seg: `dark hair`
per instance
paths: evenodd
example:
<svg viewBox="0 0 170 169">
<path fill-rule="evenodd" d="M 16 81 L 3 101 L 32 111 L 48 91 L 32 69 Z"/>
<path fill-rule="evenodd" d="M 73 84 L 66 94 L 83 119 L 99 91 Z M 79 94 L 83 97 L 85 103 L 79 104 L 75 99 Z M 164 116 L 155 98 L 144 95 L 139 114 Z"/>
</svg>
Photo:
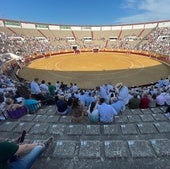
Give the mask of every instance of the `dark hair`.
<svg viewBox="0 0 170 169">
<path fill-rule="evenodd" d="M 45 80 L 42 80 L 41 83 L 44 84 L 45 84 Z"/>
<path fill-rule="evenodd" d="M 72 108 L 76 108 L 79 107 L 79 99 L 77 98 L 75 98 L 73 99 Z"/>
<path fill-rule="evenodd" d="M 30 99 L 31 97 L 31 92 L 27 92 L 24 97 L 26 99 Z"/>
<path fill-rule="evenodd" d="M 67 101 L 67 105 L 70 106 L 71 106 L 73 102 L 73 98 L 71 97 L 69 97 Z"/>
<path fill-rule="evenodd" d="M 95 102 L 92 102 L 90 106 L 90 112 L 92 112 L 93 111 L 96 104 Z"/>
<path fill-rule="evenodd" d="M 101 104 L 105 102 L 105 99 L 104 98 L 100 98 L 100 102 Z"/>
<path fill-rule="evenodd" d="M 3 103 L 4 102 L 4 98 L 3 93 L 0 93 L 0 103 Z"/>
<path fill-rule="evenodd" d="M 157 95 L 154 93 L 152 96 L 153 99 L 156 99 Z"/>
<path fill-rule="evenodd" d="M 111 93 L 110 97 L 114 97 L 114 95 L 115 94 Z"/>
</svg>

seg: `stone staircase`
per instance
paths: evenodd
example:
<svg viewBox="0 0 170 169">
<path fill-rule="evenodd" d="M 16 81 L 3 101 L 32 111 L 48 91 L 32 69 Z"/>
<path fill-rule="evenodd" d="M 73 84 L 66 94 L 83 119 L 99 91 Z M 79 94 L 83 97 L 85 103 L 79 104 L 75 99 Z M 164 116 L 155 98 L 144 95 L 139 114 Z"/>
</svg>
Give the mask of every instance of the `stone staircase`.
<svg viewBox="0 0 170 169">
<path fill-rule="evenodd" d="M 55 114 L 56 108 L 55 106 L 48 106 L 39 110 L 37 114 L 31 115 L 29 114 L 16 121 L 12 121 L 8 120 L 0 123 L 0 140 L 8 139 L 9 140 L 14 138 L 20 134 L 23 129 L 27 131 L 26 139 L 25 142 L 32 142 L 43 141 L 53 134 L 54 138 L 54 141 L 52 145 L 41 157 L 34 165 L 33 169 L 108 169 L 146 169 L 159 168 L 170 169 L 170 117 L 165 116 L 163 113 L 165 111 L 166 107 L 148 109 L 141 109 L 133 110 L 127 109 L 120 116 L 116 116 L 114 124 L 99 124 L 91 123 L 88 119 L 88 117 L 84 117 L 82 124 L 75 124 L 71 122 L 71 116 L 59 116 Z"/>
</svg>

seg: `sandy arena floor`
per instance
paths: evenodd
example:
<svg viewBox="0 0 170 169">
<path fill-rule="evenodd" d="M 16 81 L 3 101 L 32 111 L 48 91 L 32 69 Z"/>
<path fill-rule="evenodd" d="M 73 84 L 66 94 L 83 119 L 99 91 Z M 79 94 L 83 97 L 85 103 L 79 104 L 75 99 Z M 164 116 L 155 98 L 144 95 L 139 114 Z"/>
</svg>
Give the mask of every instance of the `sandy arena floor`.
<svg viewBox="0 0 170 169">
<path fill-rule="evenodd" d="M 61 82 L 62 81 L 67 84 L 71 83 L 77 83 L 78 86 L 82 88 L 94 88 L 99 85 L 107 83 L 115 84 L 119 82 L 122 82 L 128 86 L 140 85 L 158 81 L 159 79 L 168 77 L 170 74 L 170 68 L 167 66 L 157 61 L 144 56 L 130 54 L 108 53 L 97 53 L 95 54 L 91 53 L 71 54 L 67 54 L 59 55 L 48 58 L 44 58 L 33 62 L 29 65 L 19 72 L 19 76 L 24 78 L 30 81 L 36 77 L 39 77 L 40 81 L 42 80 L 46 80 L 46 82 L 51 82 L 54 84 L 57 80 Z"/>
</svg>

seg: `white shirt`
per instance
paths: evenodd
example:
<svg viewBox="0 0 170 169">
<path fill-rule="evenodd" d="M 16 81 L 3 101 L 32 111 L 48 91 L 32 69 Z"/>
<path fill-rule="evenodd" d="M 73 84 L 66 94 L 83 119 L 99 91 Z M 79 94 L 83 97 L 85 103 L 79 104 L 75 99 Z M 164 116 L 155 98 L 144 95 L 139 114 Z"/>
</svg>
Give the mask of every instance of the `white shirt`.
<svg viewBox="0 0 170 169">
<path fill-rule="evenodd" d="M 118 99 L 119 100 L 123 101 L 125 105 L 128 104 L 129 100 L 129 92 L 127 87 L 125 86 L 124 86 L 120 89 Z"/>
<path fill-rule="evenodd" d="M 41 93 L 40 87 L 39 86 L 37 82 L 33 81 L 31 83 L 31 94 L 37 94 Z"/>
<path fill-rule="evenodd" d="M 43 93 L 48 93 L 49 92 L 48 87 L 46 84 L 40 84 L 40 88 Z"/>
<path fill-rule="evenodd" d="M 99 94 L 101 98 L 103 98 L 108 101 L 109 97 L 106 90 L 102 85 L 100 88 L 100 90 Z"/>
<path fill-rule="evenodd" d="M 165 97 L 165 101 L 167 105 L 170 105 L 170 93 L 166 93 L 168 94 L 165 94 L 164 99 Z"/>
<path fill-rule="evenodd" d="M 156 97 L 156 103 L 161 106 L 163 106 L 165 103 L 165 99 L 164 95 L 166 94 L 162 93 Z"/>
</svg>

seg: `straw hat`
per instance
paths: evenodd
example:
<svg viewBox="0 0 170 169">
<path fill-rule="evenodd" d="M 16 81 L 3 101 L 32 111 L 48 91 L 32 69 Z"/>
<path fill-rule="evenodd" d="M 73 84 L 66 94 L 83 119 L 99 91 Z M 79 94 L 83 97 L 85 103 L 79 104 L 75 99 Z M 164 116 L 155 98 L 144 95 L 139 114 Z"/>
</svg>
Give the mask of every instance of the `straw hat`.
<svg viewBox="0 0 170 169">
<path fill-rule="evenodd" d="M 60 100 L 64 100 L 65 98 L 66 97 L 62 94 L 58 96 Z"/>
<path fill-rule="evenodd" d="M 118 82 L 115 86 L 115 88 L 121 89 L 119 88 L 123 87 L 123 83 L 121 81 L 119 84 Z"/>
</svg>

